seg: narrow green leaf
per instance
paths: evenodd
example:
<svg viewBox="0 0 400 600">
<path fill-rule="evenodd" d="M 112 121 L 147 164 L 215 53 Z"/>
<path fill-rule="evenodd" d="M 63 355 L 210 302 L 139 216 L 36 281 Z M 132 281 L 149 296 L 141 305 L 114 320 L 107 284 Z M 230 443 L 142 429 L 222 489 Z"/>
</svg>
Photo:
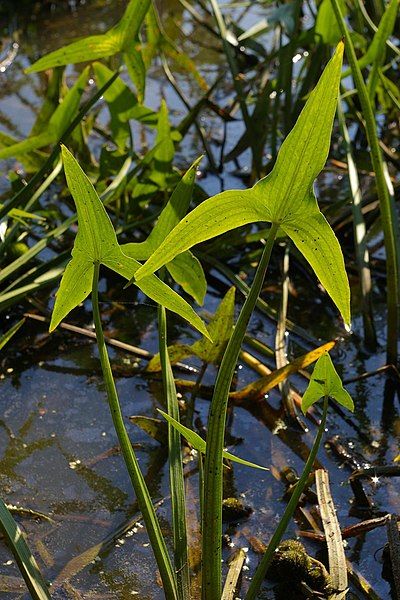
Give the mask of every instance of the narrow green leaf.
<svg viewBox="0 0 400 600">
<path fill-rule="evenodd" d="M 3 348 L 8 342 L 22 326 L 25 322 L 25 319 L 22 319 L 16 323 L 10 328 L 2 335 L 0 337 L 0 350 L 4 349 Z"/>
<path fill-rule="evenodd" d="M 133 84 L 135 85 L 139 102 L 143 103 L 145 95 L 146 81 L 146 70 L 142 55 L 141 50 L 133 45 L 127 49 L 123 56 L 128 72 Z"/>
<path fill-rule="evenodd" d="M 372 64 L 372 68 L 369 76 L 367 85 L 370 101 L 373 102 L 377 85 L 379 80 L 379 72 L 385 61 L 387 45 L 385 44 L 392 34 L 395 25 L 398 12 L 399 0 L 391 0 L 390 3 L 381 19 L 378 29 L 374 36 L 373 40 L 365 56 Z"/>
<path fill-rule="evenodd" d="M 125 84 L 119 76 L 105 93 L 104 98 L 108 106 L 110 114 L 110 128 L 113 141 L 119 149 L 124 149 L 130 134 L 130 127 L 128 122 L 122 120 L 123 113 L 131 108 L 132 104 L 136 104 L 137 100 L 134 95 Z M 93 62 L 93 69 L 96 80 L 99 89 L 109 80 L 112 73 L 110 69 L 104 65 L 98 62 Z"/>
<path fill-rule="evenodd" d="M 386 52 L 386 43 L 392 34 L 396 20 L 399 3 L 399 0 L 391 0 L 384 13 L 381 19 L 377 30 L 374 35 L 373 39 L 366 53 L 358 60 L 358 65 L 361 70 L 370 64 L 378 63 L 380 67 L 383 61 L 382 60 Z"/>
<path fill-rule="evenodd" d="M 14 520 L 10 512 L 4 503 L 0 498 L 0 529 L 5 537 L 18 565 L 20 571 L 32 596 L 33 600 L 50 600 L 50 595 L 48 590 L 48 586 L 43 578 L 36 561 L 29 548 L 24 538 L 22 531 Z"/>
<path fill-rule="evenodd" d="M 168 176 L 171 171 L 172 162 L 175 152 L 175 148 L 171 136 L 171 129 L 168 116 L 168 109 L 165 100 L 162 100 L 158 119 L 157 130 L 156 143 L 158 146 L 157 150 L 154 156 L 155 171 L 152 172 L 151 179 L 163 189 L 166 188 Z"/>
<path fill-rule="evenodd" d="M 68 149 L 63 145 L 62 150 L 63 162 L 68 186 L 76 204 L 78 219 L 78 230 L 72 254 L 73 258 L 66 270 L 57 295 L 50 326 L 50 332 L 54 329 L 62 319 L 90 293 L 91 287 L 87 285 L 94 263 L 100 263 L 115 271 L 128 280 L 132 278 L 136 270 L 140 267 L 140 263 L 124 254 L 118 244 L 114 228 L 104 207 L 93 186 Z M 159 279 L 153 275 L 140 283 L 140 289 L 153 300 L 183 317 L 204 335 L 208 336 L 207 330 L 203 322 L 186 301 Z M 79 276 L 74 287 L 73 283 L 75 276 Z"/>
<path fill-rule="evenodd" d="M 175 344 L 168 347 L 168 352 L 171 364 L 175 364 L 179 361 L 183 359 L 193 355 L 192 346 L 187 345 L 183 344 Z M 156 354 L 149 362 L 146 369 L 147 372 L 157 372 L 161 370 L 160 354 Z"/>
<path fill-rule="evenodd" d="M 118 39 L 113 30 L 105 34 L 89 36 L 56 50 L 41 58 L 25 70 L 26 73 L 38 72 L 59 66 L 95 60 L 112 56 L 120 50 Z"/>
<path fill-rule="evenodd" d="M 202 266 L 199 260 L 189 251 L 188 251 L 174 258 L 166 267 L 175 282 L 183 288 L 186 292 L 190 294 L 199 305 L 203 305 L 205 294 L 206 294 L 207 284 Z"/>
<path fill-rule="evenodd" d="M 340 404 L 349 410 L 354 412 L 354 403 L 349 393 L 344 388 L 341 379 L 336 371 L 329 354 L 326 351 L 318 360 L 314 368 L 312 376 L 308 386 L 303 396 L 302 403 L 302 410 L 304 415 L 310 407 L 322 397 L 329 397 L 334 399 Z"/>
<path fill-rule="evenodd" d="M 190 582 L 186 517 L 185 489 L 180 435 L 178 430 L 168 421 L 168 452 L 173 528 L 174 550 L 174 563 L 177 580 L 178 593 L 180 600 L 188 600 L 190 596 Z M 179 423 L 179 406 L 174 378 L 167 348 L 167 328 L 166 309 L 160 305 L 158 310 L 159 324 L 159 348 L 162 371 L 163 387 L 169 416 L 175 423 Z"/>
<path fill-rule="evenodd" d="M 57 142 L 61 136 L 78 112 L 79 103 L 88 81 L 89 67 L 86 67 L 70 90 L 66 94 L 63 100 L 59 105 L 51 117 L 46 129 L 40 134 L 28 137 L 24 140 L 0 149 L 0 159 L 4 159 L 33 151 Z"/>
<path fill-rule="evenodd" d="M 191 166 L 179 182 L 147 239 L 140 243 L 130 243 L 120 246 L 125 254 L 137 260 L 146 260 L 157 248 L 163 241 L 168 233 L 174 228 L 185 215 L 188 209 L 192 196 L 197 167 L 202 157 L 200 157 Z M 198 259 L 188 251 L 174 258 L 172 262 L 167 264 L 167 268 L 174 280 L 201 305 L 204 299 L 207 285 L 204 272 Z"/>
<path fill-rule="evenodd" d="M 199 452 L 206 454 L 206 441 L 201 438 L 197 433 L 178 422 L 169 415 L 159 409 L 156 410 L 175 428 L 179 431 L 184 438 Z M 224 450 L 223 450 L 222 454 L 225 459 L 250 467 L 266 471 L 270 470 L 269 469 L 236 456 Z"/>
</svg>

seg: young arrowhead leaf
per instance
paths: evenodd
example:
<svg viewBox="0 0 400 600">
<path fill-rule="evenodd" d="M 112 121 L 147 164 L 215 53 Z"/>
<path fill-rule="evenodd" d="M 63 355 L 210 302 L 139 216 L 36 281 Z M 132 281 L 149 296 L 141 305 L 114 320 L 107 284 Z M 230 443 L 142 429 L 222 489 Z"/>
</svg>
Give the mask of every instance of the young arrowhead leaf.
<svg viewBox="0 0 400 600">
<path fill-rule="evenodd" d="M 135 275 L 137 280 L 153 272 L 194 245 L 233 229 L 252 222 L 270 222 L 278 224 L 292 240 L 308 261 L 341 313 L 346 324 L 350 322 L 350 292 L 342 254 L 337 238 L 319 210 L 313 191 L 313 182 L 324 166 L 328 154 L 333 121 L 335 113 L 339 87 L 343 54 L 343 43 L 340 43 L 309 98 L 294 127 L 282 145 L 272 172 L 249 190 L 232 190 L 218 194 L 204 202 L 180 222 L 141 269 Z"/>
<path fill-rule="evenodd" d="M 206 451 L 206 441 L 201 438 L 197 433 L 181 424 L 169 415 L 158 408 L 157 410 L 195 449 L 205 455 Z M 222 454 L 224 458 L 246 466 L 263 470 L 270 470 L 266 468 L 236 456 L 224 450 Z"/>
<path fill-rule="evenodd" d="M 325 352 L 318 360 L 315 366 L 311 379 L 302 399 L 302 410 L 304 415 L 310 407 L 321 398 L 327 396 L 333 398 L 341 405 L 351 411 L 354 411 L 354 403 L 349 393 L 344 388 L 341 379 L 336 371 L 328 352 Z"/>
<path fill-rule="evenodd" d="M 87 297 L 91 291 L 91 283 L 95 263 L 103 264 L 119 274 L 127 280 L 131 279 L 136 270 L 140 267 L 140 263 L 124 254 L 118 243 L 114 229 L 105 209 L 93 186 L 68 149 L 62 145 L 62 154 L 67 183 L 76 205 L 78 217 L 78 231 L 72 252 L 72 259 L 66 269 L 57 294 L 50 327 L 51 332 L 67 314 Z M 142 280 L 139 287 L 144 293 L 155 301 L 183 317 L 204 335 L 208 336 L 207 330 L 203 322 L 187 302 L 174 291 L 153 275 Z"/>
<path fill-rule="evenodd" d="M 129 42 L 133 43 L 137 36 L 144 18 L 150 5 L 150 0 L 130 0 L 130 1 L 120 21 L 112 28 L 104 34 L 89 36 L 58 49 L 41 58 L 32 65 L 26 71 L 27 73 L 43 71 L 58 66 L 96 60 L 114 55 L 125 50 Z"/>
</svg>

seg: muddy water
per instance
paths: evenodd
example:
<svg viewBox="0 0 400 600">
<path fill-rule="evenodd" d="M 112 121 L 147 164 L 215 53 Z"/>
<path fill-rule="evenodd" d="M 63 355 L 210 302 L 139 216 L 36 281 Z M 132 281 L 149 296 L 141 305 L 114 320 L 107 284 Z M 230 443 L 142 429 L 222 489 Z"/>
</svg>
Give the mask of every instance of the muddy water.
<svg viewBox="0 0 400 600">
<path fill-rule="evenodd" d="M 46 514 L 48 519 L 26 514 L 18 517 L 47 578 L 53 582 L 53 598 L 120 598 L 162 599 L 155 564 L 121 457 L 118 452 L 94 344 L 62 330 L 48 337 L 44 326 L 30 322 L 10 346 L 1 363 L 0 494 L 9 503 Z M 262 406 L 234 407 L 228 419 L 233 452 L 272 469 L 266 474 L 237 465 L 226 475 L 226 492 L 241 498 L 254 510 L 247 520 L 226 526 L 226 558 L 236 546 L 250 547 L 243 582 L 243 590 L 259 558 L 251 549 L 253 537 L 267 541 L 284 509 L 284 486 L 276 474 L 287 466 L 299 472 L 316 430 L 311 422 L 307 434 L 288 429 L 279 418 L 280 395 L 273 390 Z M 347 385 L 357 405 L 355 413 L 348 421 L 332 410 L 328 420 L 326 440 L 339 436 L 351 459 L 327 446 L 320 451 L 320 463 L 329 469 L 333 493 L 341 526 L 356 524 L 363 515 L 354 515 L 348 477 L 356 466 L 391 464 L 398 452 L 400 429 L 397 405 L 385 391 L 382 374 Z M 39 14 L 33 21 L 18 13 L 16 26 L 21 28 L 19 53 L 13 63 L 0 77 L 0 122 L 2 130 L 21 138 L 28 133 L 40 104 L 44 88 L 43 76 L 25 76 L 21 70 L 42 54 L 79 36 L 106 30 L 118 17 L 125 2 L 88 2 L 73 10 Z M 352 336 L 346 336 L 334 312 L 314 284 L 306 281 L 294 262 L 292 277 L 296 294 L 290 297 L 289 316 L 319 340 L 343 337 L 333 357 L 345 380 L 384 365 L 385 359 L 383 350 L 371 357 L 360 350 L 361 320 L 355 313 Z M 123 292 L 121 282 L 111 278 L 103 283 L 102 292 L 105 327 L 113 336 L 153 352 L 157 350 L 156 308 L 139 295 L 135 299 Z M 145 363 L 122 351 L 111 351 L 124 415 L 155 416 L 163 401 L 160 382 L 140 373 Z M 170 511 L 167 468 L 163 448 L 132 424 L 128 428 L 155 502 L 162 501 L 157 510 L 166 536 L 170 531 Z M 381 551 L 386 539 L 384 528 L 347 541 L 346 553 L 354 568 L 365 576 L 382 599 L 390 597 L 389 587 L 381 577 Z M 0 590 L 3 598 L 27 598 L 15 562 L 4 545 L 0 545 Z M 379 512 L 399 512 L 398 486 L 395 478 L 368 480 L 365 487 Z M 164 94 L 176 120 L 185 113 L 175 94 L 155 67 L 149 82 L 147 104 L 157 107 Z M 206 173 L 200 183 L 210 195 L 225 187 L 240 187 L 244 184 L 232 174 L 232 162 L 219 177 Z M 273 347 L 276 325 L 257 311 L 252 320 L 249 333 Z M 212 270 L 205 308 L 213 312 L 229 282 Z M 224 69 L 214 51 L 202 48 L 197 58 L 206 77 L 211 80 Z M 196 530 L 197 468 L 192 456 L 186 456 L 187 485 L 193 499 L 190 526 Z M 184 165 L 202 150 L 197 136 L 189 134 L 176 160 Z M 216 150 L 223 134 L 220 123 L 208 115 L 201 121 Z M 170 340 L 191 341 L 193 334 L 182 323 L 171 319 Z M 290 334 L 288 344 L 289 357 L 311 348 L 309 342 Z M 345 194 L 342 180 L 330 174 L 329 181 L 321 180 L 321 193 L 329 201 L 328 186 L 337 185 L 337 195 Z M 270 280 L 265 297 L 274 307 L 279 304 L 280 287 Z M 90 326 L 90 306 L 89 302 L 69 320 Z M 379 341 L 383 347 L 385 339 L 383 306 L 377 291 Z M 209 401 L 199 398 L 196 403 L 198 424 L 206 422 Z M 237 381 L 239 388 L 255 376 L 244 364 L 239 367 Z M 178 80 L 193 104 L 198 93 L 181 73 Z M 233 147 L 241 128 L 240 123 L 228 125 L 228 145 Z M 297 525 L 292 523 L 289 532 L 292 536 L 309 527 L 300 513 Z M 1 190 L 7 190 L 6 169 L 15 166 L 11 160 L 2 166 Z M 307 547 L 314 555 L 324 550 L 318 542 L 307 542 Z M 216 373 L 209 367 L 203 383 L 212 385 Z M 270 583 L 266 583 L 262 598 L 274 598 Z M 260 17 L 256 10 L 246 16 L 248 26 Z M 349 598 L 364 598 L 352 583 Z M 6 315 L 10 323 L 27 306 Z M 196 38 L 186 41 L 188 51 L 194 53 Z M 292 383 L 302 391 L 305 381 L 294 377 Z M 272 271 L 279 282 L 278 260 Z M 72 80 L 76 73 L 71 67 L 67 74 Z M 239 167 L 247 167 L 245 155 Z M 196 360 L 190 361 L 191 366 L 200 367 Z"/>
</svg>

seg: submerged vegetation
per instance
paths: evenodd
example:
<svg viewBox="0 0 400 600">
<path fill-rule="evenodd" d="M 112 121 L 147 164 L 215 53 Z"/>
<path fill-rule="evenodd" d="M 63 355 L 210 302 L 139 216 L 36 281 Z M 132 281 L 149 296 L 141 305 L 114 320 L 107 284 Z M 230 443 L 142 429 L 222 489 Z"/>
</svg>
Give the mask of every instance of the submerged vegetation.
<svg viewBox="0 0 400 600">
<path fill-rule="evenodd" d="M 0 159 L 8 175 L 0 207 L 0 310 L 5 318 L 0 347 L 5 364 L 14 359 L 13 344 L 24 357 L 23 333 L 40 321 L 48 324 L 45 346 L 67 331 L 96 340 L 97 350 L 90 367 L 103 381 L 116 448 L 119 478 L 131 482 L 136 503 L 128 518 L 103 540 L 56 566 L 43 541 L 25 537 L 18 522 L 28 510 L 7 505 L 7 486 L 1 488 L 0 527 L 33 599 L 97 597 L 89 587 L 82 592 L 69 580 L 96 563 L 115 542 L 121 547 L 143 521 L 158 573 L 148 552 L 138 560 L 153 579 L 145 587 L 138 572 L 135 586 L 114 584 L 110 597 L 222 600 L 269 598 L 381 598 L 361 568 L 359 573 L 344 551 L 344 539 L 387 525 L 391 594 L 400 597 L 400 544 L 396 508 L 377 510 L 361 483 L 400 474 L 396 456 L 380 455 L 376 466 L 355 456 L 340 435 L 327 438 L 327 443 L 353 471 L 348 480 L 354 493 L 352 510 L 359 522 L 346 527 L 337 519 L 327 471 L 318 462 L 331 413 L 369 448 L 380 448 L 374 430 L 358 406 L 361 390 L 346 390 L 335 366 L 348 345 L 357 344 L 350 384 L 378 375 L 385 377 L 382 435 L 396 430 L 394 399 L 400 385 L 398 366 L 400 253 L 397 198 L 399 157 L 394 141 L 399 138 L 398 0 L 368 2 L 333 0 L 278 3 L 174 0 L 165 7 L 149 0 L 110 3 L 122 13 L 109 27 L 91 27 L 89 34 L 30 58 L 23 75 L 43 88 L 43 101 L 25 138 L 5 120 L 0 135 Z M 243 410 L 270 430 L 269 445 L 277 437 L 301 459 L 301 475 L 282 463 L 281 451 L 268 453 L 247 424 L 249 456 L 233 447 L 242 441 L 232 433 L 233 413 Z M 128 417 L 118 378 L 143 377 L 154 397 L 145 414 Z M 124 509 L 125 495 L 110 480 L 69 457 L 69 466 L 78 470 L 93 489 L 112 488 L 111 513 Z M 157 474 L 167 461 L 168 489 L 153 486 L 154 466 L 145 471 L 142 454 L 143 441 L 133 423 L 159 446 Z M 13 20 L 0 71 L 6 75 L 19 69 L 18 50 L 28 30 L 23 20 L 19 30 Z M 240 497 L 233 479 L 234 468 L 245 470 L 262 497 L 258 511 Z M 309 548 L 284 536 L 294 535 L 295 524 L 305 537 L 324 544 L 329 558 L 317 559 Z M 123 319 L 118 335 L 110 333 L 114 311 Z M 137 356 L 121 364 L 109 347 Z M 79 422 L 98 411 L 86 401 Z M 20 465 L 14 445 L 5 467 Z M 272 342 L 263 335 L 266 320 L 273 321 Z M 224 176 L 234 165 L 235 185 L 225 185 Z M 34 14 L 55 18 L 46 6 L 36 6 Z M 81 14 L 75 3 L 71 14 L 65 6 L 67 22 Z M 330 472 L 334 498 L 341 476 Z M 179 119 L 171 90 L 185 109 Z M 35 448 L 25 444 L 21 456 L 31 455 Z M 102 1 L 93 0 L 95 13 L 104 9 Z M 12 593 L 12 580 L 4 578 L 5 591 Z M 277 407 L 269 400 L 270 390 L 276 391 Z M 146 339 L 153 328 L 156 333 L 148 349 Z M 197 55 L 206 50 L 211 54 L 202 62 Z M 387 362 L 378 362 L 383 345 Z M 363 366 L 367 359 L 374 368 L 367 372 Z M 284 494 L 274 481 L 287 484 Z M 143 320 L 142 306 L 152 310 Z M 87 440 L 97 443 L 94 429 Z M 88 373 L 77 360 L 80 375 Z M 251 325 L 259 314 L 258 331 Z M 244 363 L 249 373 L 239 376 Z"/>
</svg>

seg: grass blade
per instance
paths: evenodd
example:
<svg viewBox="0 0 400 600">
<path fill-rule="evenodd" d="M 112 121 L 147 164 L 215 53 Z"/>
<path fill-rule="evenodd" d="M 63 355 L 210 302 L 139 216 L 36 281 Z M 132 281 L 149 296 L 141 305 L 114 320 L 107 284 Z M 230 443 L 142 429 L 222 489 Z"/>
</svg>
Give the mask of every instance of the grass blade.
<svg viewBox="0 0 400 600">
<path fill-rule="evenodd" d="M 4 503 L 0 498 L 0 529 L 5 537 L 18 565 L 20 571 L 25 581 L 33 600 L 50 600 L 50 596 L 47 585 L 31 552 L 24 538 L 22 531 L 14 520 L 10 512 Z"/>
</svg>

